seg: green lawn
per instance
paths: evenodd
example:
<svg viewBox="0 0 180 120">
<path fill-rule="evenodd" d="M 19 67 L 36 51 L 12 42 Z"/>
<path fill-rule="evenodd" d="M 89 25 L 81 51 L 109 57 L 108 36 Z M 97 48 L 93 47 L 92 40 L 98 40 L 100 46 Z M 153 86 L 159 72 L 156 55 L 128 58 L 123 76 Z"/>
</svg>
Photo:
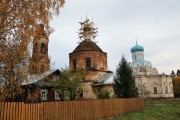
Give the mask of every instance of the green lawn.
<svg viewBox="0 0 180 120">
<path fill-rule="evenodd" d="M 159 100 L 158 99 L 154 100 L 145 100 L 145 110 L 131 113 L 126 114 L 122 116 L 113 118 L 110 120 L 180 120 L 180 99 L 163 99 Z"/>
</svg>

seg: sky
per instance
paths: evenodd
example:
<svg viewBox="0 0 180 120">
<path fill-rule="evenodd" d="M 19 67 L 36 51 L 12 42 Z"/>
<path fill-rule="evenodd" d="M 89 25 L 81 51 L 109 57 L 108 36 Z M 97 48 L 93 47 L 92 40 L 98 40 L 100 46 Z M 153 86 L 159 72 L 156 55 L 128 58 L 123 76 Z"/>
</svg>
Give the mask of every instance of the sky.
<svg viewBox="0 0 180 120">
<path fill-rule="evenodd" d="M 96 38 L 97 44 L 104 52 L 107 52 L 108 58 L 108 69 L 115 72 L 116 68 L 122 57 L 123 54 L 129 63 L 132 61 L 130 49 L 136 44 L 136 38 L 138 43 L 138 44 L 144 47 L 144 57 L 146 61 L 151 61 L 153 67 L 157 67 L 159 74 L 163 73 L 170 74 L 172 70 L 177 71 L 177 69 L 180 69 L 180 0 L 67 0 L 64 6 L 61 10 L 60 14 L 51 21 L 51 25 L 55 31 L 50 35 L 49 40 L 49 55 L 51 59 L 51 63 L 53 68 L 62 68 L 69 66 L 69 55 L 76 47 L 79 41 L 77 32 L 80 28 L 79 22 L 86 19 L 86 16 L 95 23 L 98 28 L 98 37 Z"/>
</svg>

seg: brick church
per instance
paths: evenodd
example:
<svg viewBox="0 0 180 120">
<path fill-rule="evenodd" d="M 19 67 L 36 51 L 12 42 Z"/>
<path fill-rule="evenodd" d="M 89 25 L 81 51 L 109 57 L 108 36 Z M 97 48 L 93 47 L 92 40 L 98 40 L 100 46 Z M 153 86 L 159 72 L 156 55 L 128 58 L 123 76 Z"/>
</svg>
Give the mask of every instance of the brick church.
<svg viewBox="0 0 180 120">
<path fill-rule="evenodd" d="M 85 69 L 86 71 L 84 81 L 85 82 L 81 83 L 83 88 L 83 98 L 89 99 L 93 99 L 97 98 L 96 93 L 98 90 L 107 89 L 108 87 L 112 89 L 111 85 L 105 84 L 106 81 L 111 77 L 112 77 L 112 72 L 110 71 L 108 71 L 107 58 L 107 53 L 102 50 L 96 43 L 95 38 L 97 35 L 97 29 L 94 24 L 93 22 L 92 22 L 88 19 L 87 18 L 84 22 L 80 22 L 81 27 L 79 30 L 79 37 L 80 41 L 78 45 L 69 55 L 69 63 L 70 69 L 71 71 L 75 71 L 79 69 Z"/>
</svg>

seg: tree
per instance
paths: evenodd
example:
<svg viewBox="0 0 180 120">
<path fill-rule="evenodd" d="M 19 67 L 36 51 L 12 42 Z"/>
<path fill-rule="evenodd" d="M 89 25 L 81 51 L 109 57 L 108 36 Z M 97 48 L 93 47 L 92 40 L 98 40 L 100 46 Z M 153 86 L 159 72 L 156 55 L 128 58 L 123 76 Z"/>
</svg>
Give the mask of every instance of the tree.
<svg viewBox="0 0 180 120">
<path fill-rule="evenodd" d="M 176 97 L 180 97 L 180 76 L 177 76 L 172 79 L 173 83 L 174 96 Z"/>
<path fill-rule="evenodd" d="M 123 55 L 122 58 L 118 65 L 116 69 L 116 73 L 114 77 L 114 83 L 113 87 L 115 95 L 119 98 L 128 98 L 137 97 L 138 95 L 138 91 L 136 87 L 135 86 L 135 79 L 133 75 L 133 71 L 132 71 L 131 67 L 124 57 Z"/>
<path fill-rule="evenodd" d="M 97 97 L 100 99 L 109 99 L 110 98 L 110 94 L 111 92 L 107 90 L 100 90 L 98 91 L 97 92 Z"/>
<path fill-rule="evenodd" d="M 173 70 L 172 69 L 171 76 L 171 77 L 175 77 L 176 76 Z"/>
<path fill-rule="evenodd" d="M 180 70 L 178 68 L 177 73 L 177 74 L 175 75 L 180 76 Z"/>
<path fill-rule="evenodd" d="M 64 0 L 1 0 L 0 3 L 0 83 L 2 86 L 1 92 L 0 94 L 0 98 L 4 99 L 5 98 L 14 98 L 17 94 L 21 94 L 22 90 L 20 86 L 22 81 L 26 79 L 28 74 L 28 66 L 30 55 L 30 44 L 35 37 L 35 36 L 38 37 L 37 31 L 39 30 L 39 24 L 43 24 L 46 30 L 48 37 L 53 30 L 49 25 L 50 20 L 52 20 L 53 16 L 58 15 L 60 10 L 60 6 L 61 8 L 64 3 Z"/>
<path fill-rule="evenodd" d="M 61 101 L 68 100 L 73 100 L 77 95 L 78 93 L 79 95 L 82 90 L 80 83 L 82 80 L 84 75 L 84 71 L 83 70 L 75 71 L 77 72 L 72 72 L 67 68 L 64 69 L 61 69 L 60 76 L 59 75 L 59 80 L 55 81 L 52 81 L 50 84 L 50 86 L 56 86 L 53 89 L 58 93 Z"/>
</svg>

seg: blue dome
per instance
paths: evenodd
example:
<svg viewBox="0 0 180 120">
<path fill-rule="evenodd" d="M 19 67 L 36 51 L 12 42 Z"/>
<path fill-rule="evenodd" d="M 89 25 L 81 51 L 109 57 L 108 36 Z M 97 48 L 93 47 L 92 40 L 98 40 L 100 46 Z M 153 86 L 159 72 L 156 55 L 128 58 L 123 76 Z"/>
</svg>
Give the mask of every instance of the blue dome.
<svg viewBox="0 0 180 120">
<path fill-rule="evenodd" d="M 135 46 L 131 48 L 131 52 L 140 51 L 144 51 L 144 48 L 141 46 L 137 44 Z"/>
</svg>

